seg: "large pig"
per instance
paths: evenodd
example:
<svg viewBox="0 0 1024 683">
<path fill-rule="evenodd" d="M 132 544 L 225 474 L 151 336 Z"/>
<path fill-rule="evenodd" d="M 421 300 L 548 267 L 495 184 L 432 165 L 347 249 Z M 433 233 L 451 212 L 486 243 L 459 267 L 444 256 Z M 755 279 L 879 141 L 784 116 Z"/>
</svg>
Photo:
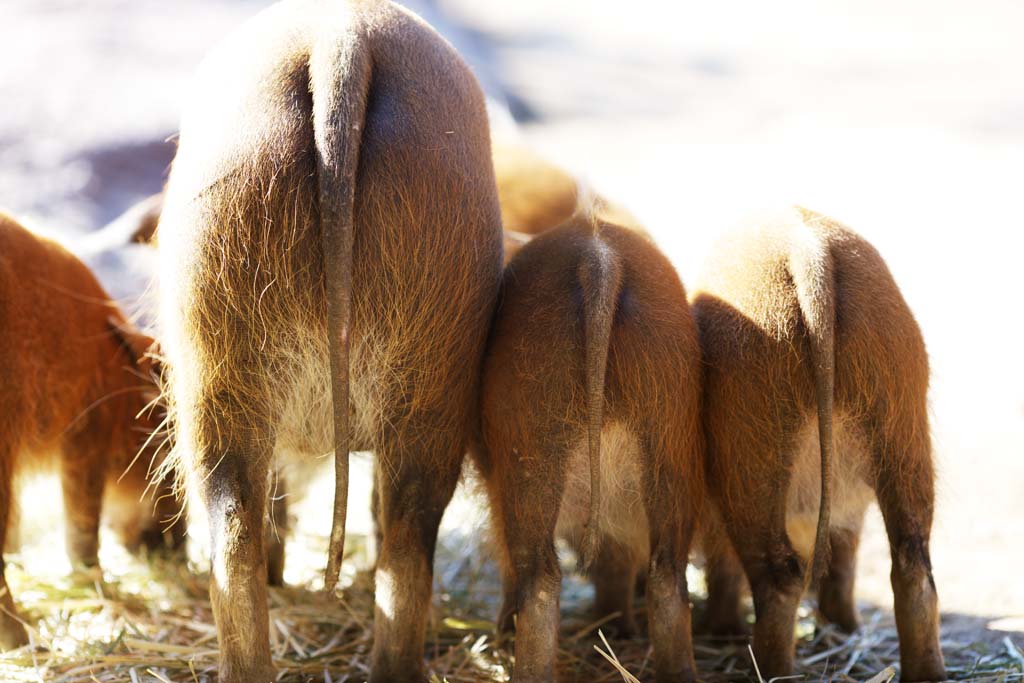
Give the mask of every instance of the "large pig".
<svg viewBox="0 0 1024 683">
<path fill-rule="evenodd" d="M 276 458 L 336 453 L 336 491 L 326 584 L 335 587 L 343 547 L 349 450 L 375 451 L 383 542 L 376 572 L 376 602 L 371 681 L 421 681 L 424 635 L 430 601 L 433 552 L 440 520 L 457 482 L 474 417 L 480 362 L 501 271 L 501 230 L 484 101 L 473 75 L 447 43 L 418 18 L 388 1 L 294 0 L 277 4 L 247 23 L 207 57 L 184 115 L 178 154 L 171 172 L 159 231 L 162 334 L 170 367 L 169 395 L 181 463 L 210 517 L 213 603 L 220 641 L 220 681 L 253 683 L 274 680 L 269 648 L 263 532 L 269 471 Z"/>
</svg>

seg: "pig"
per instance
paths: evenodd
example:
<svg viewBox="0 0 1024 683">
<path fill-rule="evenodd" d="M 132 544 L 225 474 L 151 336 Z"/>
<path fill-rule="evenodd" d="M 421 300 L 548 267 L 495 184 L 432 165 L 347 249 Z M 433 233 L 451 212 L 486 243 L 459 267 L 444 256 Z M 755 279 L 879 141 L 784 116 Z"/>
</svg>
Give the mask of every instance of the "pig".
<svg viewBox="0 0 1024 683">
<path fill-rule="evenodd" d="M 172 460 L 209 514 L 211 541 L 211 597 L 220 646 L 219 679 L 225 683 L 272 681 L 275 677 L 269 646 L 264 529 L 270 472 L 276 462 L 335 453 L 335 497 L 324 587 L 333 594 L 342 557 L 350 449 L 375 452 L 382 542 L 375 575 L 376 599 L 370 681 L 423 681 L 423 650 L 431 593 L 433 555 L 439 523 L 456 485 L 476 413 L 480 365 L 502 270 L 501 226 L 484 98 L 469 69 L 448 44 L 418 17 L 393 3 L 293 0 L 273 5 L 242 26 L 205 59 L 185 110 L 158 231 L 161 338 L 168 364 L 166 390 L 177 442 Z"/>
<path fill-rule="evenodd" d="M 567 171 L 522 143 L 496 139 L 493 148 L 493 158 L 504 233 L 505 259 L 506 265 L 520 248 L 533 237 L 558 227 L 574 217 L 582 205 L 593 214 L 598 214 L 605 220 L 630 229 L 649 238 L 639 221 L 623 207 L 593 192 Z"/>
<path fill-rule="evenodd" d="M 636 632 L 632 603 L 638 569 L 647 564 L 648 621 L 658 681 L 691 681 L 695 675 L 685 569 L 703 498 L 700 352 L 697 333 L 683 286 L 670 263 L 645 236 L 586 213 L 529 241 L 507 267 L 484 364 L 481 395 L 481 442 L 475 456 L 490 499 L 506 595 L 498 623 L 503 632 L 516 628 L 514 681 L 553 681 L 557 647 L 560 571 L 555 549 L 556 535 L 576 546 L 595 583 L 597 616 L 619 613 L 613 624 L 622 636 Z"/>
<path fill-rule="evenodd" d="M 531 235 L 536 235 L 559 226 L 571 219 L 576 213 L 579 196 L 578 182 L 571 174 L 524 145 L 510 142 L 495 142 L 492 152 L 504 230 Z"/>
<path fill-rule="evenodd" d="M 84 264 L 57 243 L 32 234 L 9 215 L 0 212 L 0 548 L 11 529 L 16 502 L 15 481 L 19 474 L 53 468 L 60 472 L 64 499 L 67 553 L 74 566 L 91 567 L 98 565 L 98 530 L 102 511 L 127 548 L 177 546 L 184 540 L 184 524 L 172 524 L 177 511 L 169 482 L 160 482 L 150 491 L 147 477 L 157 464 L 159 439 L 149 438 L 160 427 L 161 411 L 150 406 L 158 393 L 154 362 L 146 353 L 153 340 L 135 331 Z M 0 649 L 10 649 L 28 642 L 3 574 L 3 561 L 0 557 Z"/>
<path fill-rule="evenodd" d="M 881 256 L 864 238 L 830 218 L 799 207 L 769 218 L 724 239 L 712 253 L 692 298 L 704 357 L 703 416 L 707 441 L 706 475 L 715 510 L 743 566 L 741 572 L 726 552 L 710 565 L 710 612 L 727 624 L 738 611 L 739 582 L 745 571 L 754 600 L 753 652 L 764 679 L 793 673 L 795 614 L 810 578 L 819 578 L 818 598 L 821 616 L 849 631 L 859 624 L 854 598 L 855 555 L 865 508 L 876 497 L 884 518 L 892 555 L 892 583 L 904 681 L 945 680 L 946 674 L 939 642 L 937 599 L 928 545 L 934 509 L 934 475 L 927 410 L 928 360 L 921 332 Z"/>
</svg>

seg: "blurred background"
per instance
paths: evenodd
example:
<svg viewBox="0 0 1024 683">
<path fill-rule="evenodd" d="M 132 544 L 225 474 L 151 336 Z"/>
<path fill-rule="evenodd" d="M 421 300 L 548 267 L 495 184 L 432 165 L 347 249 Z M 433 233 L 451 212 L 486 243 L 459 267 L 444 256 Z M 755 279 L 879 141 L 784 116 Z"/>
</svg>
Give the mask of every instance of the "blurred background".
<svg viewBox="0 0 1024 683">
<path fill-rule="evenodd" d="M 406 3 L 440 30 L 471 63 L 491 100 L 495 128 L 564 166 L 638 216 L 689 282 L 714 237 L 752 213 L 794 203 L 831 215 L 865 235 L 881 250 L 923 328 L 933 365 L 933 426 L 941 479 L 932 554 L 942 609 L 990 628 L 1024 632 L 1024 325 L 1021 314 L 1024 205 L 1024 4 L 1016 0 L 862 0 L 684 3 L 643 0 L 621 3 L 574 0 L 412 0 Z M 269 3 L 259 0 L 1 0 L 0 16 L 0 205 L 39 231 L 59 234 L 80 251 L 89 251 L 88 235 L 161 186 L 170 162 L 183 92 L 203 53 L 225 33 Z M 873 511 L 860 557 L 859 598 L 883 606 L 891 604 L 888 549 L 877 513 Z M 117 297 L 134 298 L 145 290 L 146 254 L 137 251 L 90 260 Z M 320 481 L 298 514 L 301 526 L 326 534 L 329 482 Z M 463 495 L 446 520 L 447 529 L 477 528 L 483 516 L 474 497 Z M 351 525 L 355 534 L 368 529 L 366 498 L 353 486 Z"/>
</svg>

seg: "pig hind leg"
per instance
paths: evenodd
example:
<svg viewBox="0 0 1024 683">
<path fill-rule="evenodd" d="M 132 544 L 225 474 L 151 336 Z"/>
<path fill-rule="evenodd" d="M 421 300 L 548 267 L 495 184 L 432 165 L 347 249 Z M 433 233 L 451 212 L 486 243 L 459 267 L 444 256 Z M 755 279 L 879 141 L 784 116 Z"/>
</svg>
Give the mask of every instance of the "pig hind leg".
<svg viewBox="0 0 1024 683">
<path fill-rule="evenodd" d="M 638 632 L 634 611 L 634 597 L 640 560 L 632 548 L 606 536 L 600 541 L 600 548 L 591 570 L 591 576 L 595 589 L 595 617 L 600 619 L 613 614 L 618 615 L 608 623 L 606 630 L 610 629 L 619 638 L 630 638 Z"/>
<path fill-rule="evenodd" d="M 756 619 L 753 631 L 753 653 L 764 679 L 792 674 L 795 647 L 794 632 L 797 611 L 804 589 L 803 581 L 805 565 L 792 545 L 786 527 L 788 481 L 785 477 L 788 469 L 784 464 L 775 463 L 769 475 L 763 466 L 756 476 L 776 476 L 779 480 L 759 489 L 762 496 L 758 501 L 721 501 L 730 537 L 742 563 L 751 587 Z M 758 461 L 768 465 L 784 453 L 771 440 L 749 446 L 753 448 L 771 449 Z M 742 454 L 723 453 L 713 456 L 729 463 L 743 462 Z M 733 477 L 750 477 L 751 473 L 735 472 Z M 730 489 L 743 490 L 743 482 L 737 487 L 735 481 Z"/>
<path fill-rule="evenodd" d="M 504 470 L 497 484 L 492 486 L 493 501 L 506 563 L 504 573 L 506 602 L 501 620 L 506 628 L 514 621 L 516 631 L 515 650 L 516 664 L 512 679 L 518 683 L 554 680 L 558 636 L 561 572 L 554 543 L 555 530 L 565 482 L 562 467 L 540 467 L 538 463 L 559 463 L 562 459 L 557 452 L 534 443 L 521 447 L 520 452 L 535 457 L 518 458 L 512 453 L 496 453 L 495 461 Z"/>
<path fill-rule="evenodd" d="M 265 538 L 267 557 L 267 572 L 268 586 L 284 586 L 285 546 L 288 530 L 288 513 L 286 481 L 282 472 L 278 469 L 271 474 L 269 508 L 265 528 Z"/>
<path fill-rule="evenodd" d="M 854 594 L 854 589 L 856 570 L 856 555 L 860 537 L 862 520 L 859 520 L 857 526 L 851 529 L 833 529 L 830 535 L 830 557 L 826 573 L 821 578 L 818 590 L 818 600 L 821 616 L 827 621 L 836 625 L 845 632 L 851 633 L 859 628 L 860 622 Z"/>
<path fill-rule="evenodd" d="M 140 532 L 137 545 L 151 552 L 159 553 L 164 552 L 183 557 L 188 529 L 182 501 L 174 494 L 174 477 L 172 473 L 165 473 L 159 482 L 153 482 L 153 499 L 148 509 L 152 510 L 152 515 Z M 131 544 L 122 539 L 131 551 Z"/>
<path fill-rule="evenodd" d="M 422 647 L 431 604 L 433 559 L 439 524 L 458 482 L 465 444 L 461 434 L 437 424 L 425 425 L 408 418 L 385 421 L 390 427 L 374 451 L 380 465 L 376 468 L 377 509 L 382 537 L 375 575 L 376 600 L 371 675 L 371 682 L 422 681 L 423 655 Z"/>
<path fill-rule="evenodd" d="M 502 582 L 503 600 L 498 614 L 496 627 L 499 635 L 512 635 L 515 631 L 517 604 L 518 599 L 515 576 L 508 562 L 502 562 Z"/>
<path fill-rule="evenodd" d="M 27 633 L 17 614 L 10 589 L 6 581 L 4 559 L 0 553 L 0 650 L 12 649 L 28 643 Z M 4 471 L 0 472 L 0 548 L 4 547 L 8 530 L 8 525 L 11 521 L 11 510 L 14 503 L 13 497 L 12 474 L 9 470 L 12 456 L 7 445 L 0 441 L 0 466 Z"/>
<path fill-rule="evenodd" d="M 700 462 L 696 444 L 680 444 L 669 438 L 650 439 L 645 446 L 647 467 L 645 487 L 648 492 L 645 500 L 650 536 L 650 554 L 647 580 L 648 632 L 654 650 L 655 678 L 658 683 L 685 683 L 696 679 L 686 567 L 696 525 L 695 502 L 690 496 L 692 482 L 683 481 L 686 464 Z M 656 457 L 678 465 L 654 467 Z M 654 444 L 661 444 L 666 452 L 656 454 Z"/>
<path fill-rule="evenodd" d="M 232 683 L 247 681 L 267 681 L 273 679 L 269 640 L 266 594 L 267 571 L 264 541 L 268 472 L 272 448 L 272 437 L 268 430 L 256 431 L 257 419 L 241 421 L 236 418 L 245 414 L 240 405 L 232 409 L 221 402 L 199 400 L 183 401 L 179 395 L 178 411 L 193 428 L 182 434 L 179 445 L 194 454 L 191 468 L 192 484 L 207 512 L 211 537 L 211 601 L 219 635 L 221 680 Z"/>
<path fill-rule="evenodd" d="M 736 552 L 727 538 L 723 529 L 717 527 L 721 523 L 715 523 L 716 527 L 709 529 L 703 545 L 706 562 L 706 577 L 708 597 L 703 618 L 699 629 L 715 637 L 732 638 L 747 636 L 750 631 L 743 608 L 742 599 L 745 586 L 745 578 L 742 565 Z"/>
<path fill-rule="evenodd" d="M 901 658 L 901 681 L 934 681 L 947 679 L 939 640 L 939 617 L 935 584 L 931 569 L 929 543 L 934 501 L 934 475 L 928 434 L 925 428 L 906 431 L 911 436 L 902 438 L 882 438 L 876 450 L 878 457 L 876 491 L 890 544 L 892 563 L 891 579 Z"/>
<path fill-rule="evenodd" d="M 370 571 L 375 571 L 380 552 L 383 542 L 383 534 L 380 521 L 380 496 L 378 486 L 378 481 L 380 480 L 379 461 L 374 459 L 373 481 L 371 491 L 371 501 L 370 506 L 373 548 L 371 556 L 373 563 Z"/>
<path fill-rule="evenodd" d="M 99 529 L 104 486 L 107 475 L 103 454 L 97 451 L 95 445 L 88 443 L 78 443 L 73 440 L 64 449 L 61 471 L 61 479 L 65 511 L 66 550 L 73 566 L 84 567 L 94 567 L 98 565 Z M 88 434 L 92 430 L 83 430 L 82 435 Z"/>
<path fill-rule="evenodd" d="M 793 669 L 794 657 L 794 630 L 797 610 L 803 591 L 804 565 L 790 543 L 783 525 L 773 525 L 769 528 L 743 528 L 736 537 L 750 539 L 740 555 L 751 585 L 756 618 L 753 634 L 753 651 L 761 672 L 767 678 L 790 675 Z"/>
</svg>

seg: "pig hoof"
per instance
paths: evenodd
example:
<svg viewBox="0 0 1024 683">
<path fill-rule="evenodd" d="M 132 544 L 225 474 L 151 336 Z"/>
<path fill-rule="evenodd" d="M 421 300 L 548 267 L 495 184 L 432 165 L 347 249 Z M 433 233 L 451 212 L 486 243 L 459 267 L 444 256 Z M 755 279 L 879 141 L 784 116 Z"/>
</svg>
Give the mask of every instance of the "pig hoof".
<svg viewBox="0 0 1024 683">
<path fill-rule="evenodd" d="M 857 631 L 861 625 L 859 618 L 848 616 L 833 619 L 825 616 L 822 624 L 819 624 L 819 630 L 822 625 L 830 624 L 834 626 L 841 632 L 845 634 L 851 634 Z"/>
<path fill-rule="evenodd" d="M 602 627 L 602 631 L 608 636 L 615 639 L 625 640 L 633 638 L 638 635 L 638 630 L 635 619 L 619 616 L 612 620 Z"/>
<path fill-rule="evenodd" d="M 908 667 L 900 672 L 900 679 L 901 683 L 938 683 L 950 680 L 943 665 L 939 663 L 934 663 L 922 666 Z"/>
<path fill-rule="evenodd" d="M 169 535 L 158 529 L 151 529 L 142 532 L 139 540 L 138 547 L 139 550 L 144 549 L 150 553 L 173 553 L 184 550 L 184 543 L 175 543 Z"/>
<path fill-rule="evenodd" d="M 682 671 L 669 673 L 665 672 L 656 674 L 656 683 L 694 683 L 697 679 L 695 672 L 689 668 Z"/>
<path fill-rule="evenodd" d="M 707 632 L 713 637 L 724 639 L 740 639 L 749 638 L 751 634 L 751 629 L 745 620 L 737 619 L 729 620 L 712 620 L 708 622 Z"/>
<path fill-rule="evenodd" d="M 285 583 L 283 576 L 283 568 L 279 567 L 268 567 L 268 586 L 275 587 L 283 587 Z"/>
<path fill-rule="evenodd" d="M 369 679 L 369 683 L 423 683 L 426 679 L 421 670 L 413 670 L 411 671 L 404 671 L 398 674 L 387 672 L 379 674 L 375 671 L 371 672 Z"/>
<path fill-rule="evenodd" d="M 269 586 L 276 587 L 282 587 L 285 585 L 284 576 L 285 558 L 283 545 L 280 545 L 274 550 L 268 553 L 267 564 L 267 582 Z"/>
<path fill-rule="evenodd" d="M 726 616 L 716 615 L 706 613 L 696 626 L 696 631 L 718 639 L 740 639 L 749 638 L 751 634 L 751 628 L 743 616 L 738 614 Z"/>
<path fill-rule="evenodd" d="M 98 569 L 99 565 L 98 555 L 97 551 L 78 552 L 73 547 L 68 554 L 69 561 L 72 567 L 74 572 L 87 572 Z"/>
<path fill-rule="evenodd" d="M 861 624 L 856 608 L 851 605 L 845 604 L 835 604 L 822 600 L 820 606 L 820 621 L 834 625 L 842 632 L 848 634 L 855 632 L 860 628 Z"/>
<path fill-rule="evenodd" d="M 4 623 L 0 624 L 0 651 L 6 651 L 18 648 L 28 644 L 29 640 L 25 627 L 19 622 L 5 615 Z"/>
<path fill-rule="evenodd" d="M 103 580 L 103 574 L 102 570 L 98 564 L 85 564 L 78 562 L 73 562 L 70 577 L 72 583 L 82 586 L 92 586 Z"/>
<path fill-rule="evenodd" d="M 273 667 L 253 666 L 243 667 L 239 667 L 222 664 L 219 674 L 219 681 L 222 683 L 273 683 L 276 679 L 276 674 Z"/>
<path fill-rule="evenodd" d="M 514 609 L 503 608 L 499 615 L 497 622 L 497 631 L 499 635 L 506 636 L 512 636 L 515 632 L 515 621 L 516 613 Z"/>
</svg>

